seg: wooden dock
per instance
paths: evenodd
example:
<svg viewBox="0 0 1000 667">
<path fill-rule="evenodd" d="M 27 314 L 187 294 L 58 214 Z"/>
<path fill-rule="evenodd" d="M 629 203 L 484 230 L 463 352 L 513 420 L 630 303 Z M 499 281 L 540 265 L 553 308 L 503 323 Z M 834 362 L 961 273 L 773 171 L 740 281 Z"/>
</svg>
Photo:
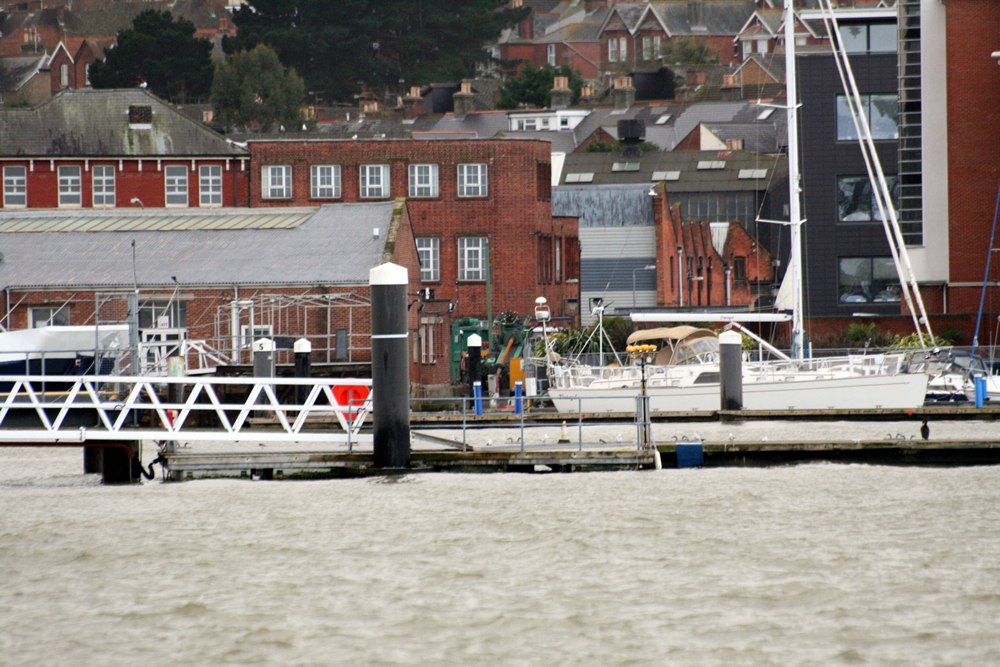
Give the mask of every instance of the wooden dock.
<svg viewBox="0 0 1000 667">
<path fill-rule="evenodd" d="M 411 455 L 412 467 L 405 470 L 384 470 L 375 468 L 371 452 L 272 452 L 176 453 L 167 455 L 167 468 L 174 480 L 210 476 L 235 476 L 264 479 L 314 477 L 347 477 L 424 472 L 571 472 L 654 469 L 654 452 L 630 447 L 612 449 L 598 445 L 586 445 L 582 448 L 496 448 L 462 451 L 414 450 Z M 738 442 L 656 443 L 664 468 L 678 468 L 677 446 L 700 447 L 704 467 L 768 466 L 825 462 L 845 464 L 959 466 L 1000 464 L 1000 440 L 892 440 L 886 439 L 819 442 Z"/>
</svg>

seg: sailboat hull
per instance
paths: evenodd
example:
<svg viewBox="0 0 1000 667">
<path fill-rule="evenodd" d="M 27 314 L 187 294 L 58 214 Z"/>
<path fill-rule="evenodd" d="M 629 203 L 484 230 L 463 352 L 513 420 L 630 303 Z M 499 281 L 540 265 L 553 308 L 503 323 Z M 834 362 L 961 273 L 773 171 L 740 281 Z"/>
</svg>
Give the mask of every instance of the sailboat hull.
<svg viewBox="0 0 1000 667">
<path fill-rule="evenodd" d="M 743 378 L 743 404 L 745 410 L 848 410 L 917 408 L 923 405 L 927 389 L 928 375 L 920 373 L 824 378 L 789 378 L 782 381 L 755 381 L 751 378 Z M 617 387 L 550 388 L 548 394 L 558 411 L 573 413 L 635 413 L 640 390 L 638 386 Z M 720 387 L 718 382 L 684 386 L 653 386 L 648 388 L 651 410 L 655 412 L 683 412 L 714 411 L 720 409 Z"/>
</svg>

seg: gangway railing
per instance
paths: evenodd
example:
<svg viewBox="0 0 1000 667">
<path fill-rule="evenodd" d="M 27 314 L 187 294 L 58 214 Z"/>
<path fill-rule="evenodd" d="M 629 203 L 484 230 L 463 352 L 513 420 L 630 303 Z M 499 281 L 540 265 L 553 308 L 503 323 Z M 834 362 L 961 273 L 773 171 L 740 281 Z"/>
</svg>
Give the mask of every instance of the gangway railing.
<svg viewBox="0 0 1000 667">
<path fill-rule="evenodd" d="M 334 378 L 232 378 L 204 377 L 68 376 L 25 376 L 0 376 L 0 385 L 11 387 L 0 402 L 0 442 L 68 441 L 73 442 L 121 440 L 323 443 L 342 442 L 371 442 L 371 435 L 360 433 L 372 406 L 371 380 Z M 334 415 L 344 432 L 310 432 L 306 427 L 310 418 L 320 417 L 327 420 Z M 255 428 L 251 420 L 258 415 L 268 418 L 268 429 Z M 296 404 L 294 396 L 298 387 L 307 387 L 306 400 Z M 172 403 L 163 397 L 180 392 L 183 397 Z M 235 390 L 246 396 L 241 402 L 231 399 Z M 293 395 L 286 401 L 279 388 Z"/>
</svg>

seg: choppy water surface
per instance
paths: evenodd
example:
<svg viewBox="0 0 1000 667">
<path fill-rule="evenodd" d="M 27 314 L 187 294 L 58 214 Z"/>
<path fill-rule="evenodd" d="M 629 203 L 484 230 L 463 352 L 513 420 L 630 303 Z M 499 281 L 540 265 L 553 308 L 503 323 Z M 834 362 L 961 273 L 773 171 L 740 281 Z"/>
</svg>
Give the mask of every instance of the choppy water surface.
<svg viewBox="0 0 1000 667">
<path fill-rule="evenodd" d="M 757 469 L 716 469 L 550 475 L 413 475 L 400 478 L 298 482 L 200 481 L 103 488 L 95 476 L 82 476 L 79 450 L 0 449 L 0 665 L 360 665 L 661 665 L 991 665 L 1000 663 L 1000 468 L 946 469 L 819 465 Z"/>
</svg>

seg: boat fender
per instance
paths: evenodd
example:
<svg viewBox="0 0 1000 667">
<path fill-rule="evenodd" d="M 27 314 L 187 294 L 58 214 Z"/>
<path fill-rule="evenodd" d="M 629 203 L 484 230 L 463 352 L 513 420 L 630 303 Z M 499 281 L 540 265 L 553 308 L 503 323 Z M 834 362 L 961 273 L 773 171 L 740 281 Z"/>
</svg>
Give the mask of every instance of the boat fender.
<svg viewBox="0 0 1000 667">
<path fill-rule="evenodd" d="M 152 467 L 156 464 L 160 464 L 162 468 L 162 464 L 167 460 L 161 454 L 148 464 L 148 471 L 140 465 L 139 469 L 143 477 L 147 480 L 151 480 L 155 479 L 155 471 Z"/>
</svg>

